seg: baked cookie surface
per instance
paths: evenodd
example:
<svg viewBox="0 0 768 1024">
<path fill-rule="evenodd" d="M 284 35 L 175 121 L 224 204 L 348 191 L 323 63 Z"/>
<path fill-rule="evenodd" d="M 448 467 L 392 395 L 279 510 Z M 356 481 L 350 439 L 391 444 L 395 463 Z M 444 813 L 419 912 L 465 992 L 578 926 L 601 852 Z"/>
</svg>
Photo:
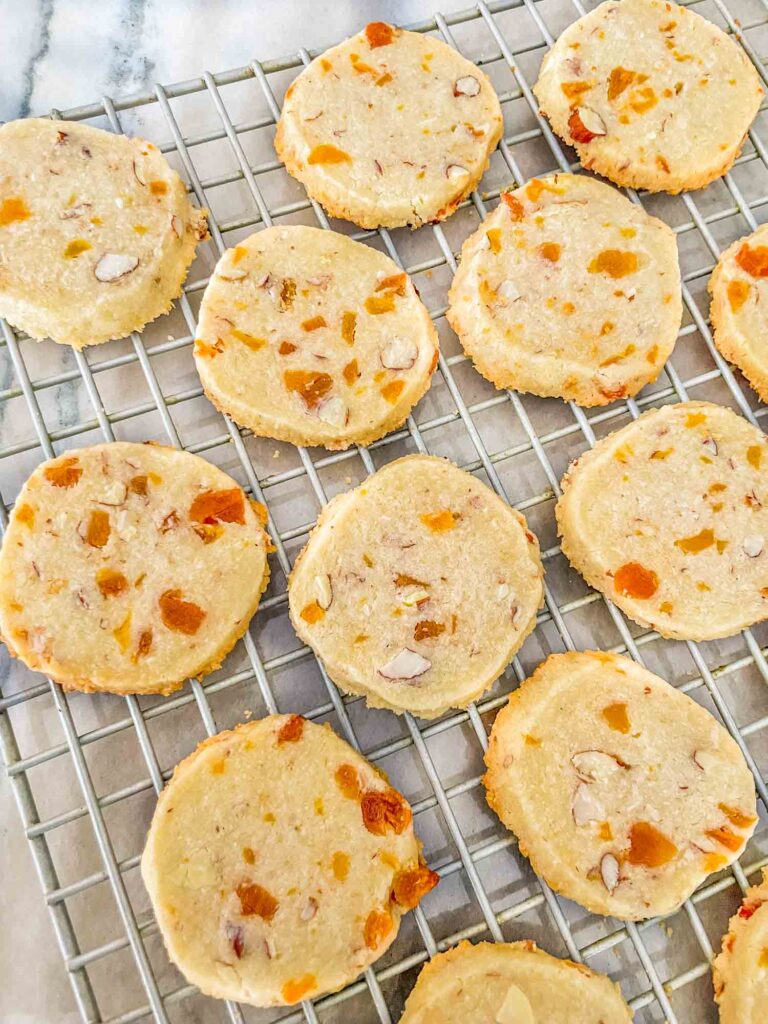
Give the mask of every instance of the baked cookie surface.
<svg viewBox="0 0 768 1024">
<path fill-rule="evenodd" d="M 663 0 L 608 0 L 569 26 L 545 55 L 534 93 L 557 135 L 574 147 L 583 165 L 622 186 L 674 193 L 703 187 L 724 174 L 736 159 L 763 96 L 758 74 L 741 47 L 718 27 L 690 10 Z"/>
<path fill-rule="evenodd" d="M 473 477 L 445 459 L 414 454 L 388 464 L 356 488 L 334 498 L 321 513 L 289 580 L 290 617 L 300 638 L 314 649 L 332 678 L 343 690 L 364 695 L 370 705 L 411 712 L 430 719 L 453 707 L 464 707 L 495 682 L 533 628 L 543 595 L 543 574 L 538 543 L 522 516 Z"/>
<path fill-rule="evenodd" d="M 367 444 L 400 426 L 428 387 L 438 359 L 438 339 L 434 326 L 410 279 L 386 255 L 331 231 L 302 226 L 268 228 L 253 235 L 222 256 L 206 290 L 200 312 L 194 357 L 206 394 L 215 405 L 255 433 L 294 443 L 342 449 L 354 443 Z"/>
<path fill-rule="evenodd" d="M 712 296 L 710 315 L 714 330 L 714 341 L 721 354 L 739 368 L 763 401 L 768 401 L 768 314 L 765 309 L 768 302 L 768 225 L 761 225 L 754 233 L 733 243 L 721 256 L 707 286 Z"/>
<path fill-rule="evenodd" d="M 274 146 L 287 169 L 328 212 L 366 228 L 412 226 L 448 217 L 480 179 L 502 134 L 503 120 L 499 102 L 488 78 L 472 63 L 437 38 L 373 22 L 361 32 L 316 58 L 287 89 Z"/>
<path fill-rule="evenodd" d="M 553 888 L 593 912 L 636 921 L 675 910 L 707 876 L 736 860 L 757 823 L 754 780 L 738 747 L 721 725 L 701 706 L 628 658 L 596 652 L 551 655 L 512 695 L 495 720 L 486 757 L 488 771 L 484 778 L 489 804 L 519 839 L 520 850 Z"/>
<path fill-rule="evenodd" d="M 723 937 L 722 950 L 712 963 L 715 998 L 718 1003 L 721 1024 L 763 1024 L 768 1006 L 768 869 L 764 869 L 762 883 L 749 889 L 739 910 L 730 920 L 728 933 Z"/>
<path fill-rule="evenodd" d="M 123 337 L 168 311 L 180 291 L 198 243 L 207 233 L 205 212 L 191 207 L 183 182 L 154 145 L 74 122 L 28 119 L 9 122 L 0 127 L 0 315 L 35 339 L 50 339 L 77 348 Z"/>
<path fill-rule="evenodd" d="M 188 678 L 215 669 L 245 631 L 268 581 L 267 538 L 256 510 L 233 479 L 198 456 L 158 445 L 115 442 L 72 451 L 38 466 L 22 488 L 13 509 L 0 553 L 0 631 L 10 652 L 34 670 L 44 672 L 65 688 L 123 693 L 172 692 Z"/>
<path fill-rule="evenodd" d="M 636 393 L 657 376 L 674 346 L 682 316 L 676 237 L 670 227 L 645 212 L 612 187 L 585 176 L 557 174 L 545 179 L 533 179 L 523 187 L 503 193 L 499 205 L 464 243 L 461 260 L 449 294 L 448 319 L 479 372 L 498 387 L 563 398 L 587 406 L 601 405 Z"/>
<path fill-rule="evenodd" d="M 169 955 L 188 980 L 207 994 L 264 1007 L 290 1004 L 340 989 L 381 956 L 396 938 L 401 916 L 437 883 L 437 876 L 421 863 L 409 805 L 384 777 L 327 726 L 311 724 L 299 716 L 276 715 L 224 732 L 202 743 L 190 757 L 180 763 L 159 799 L 140 866 Z"/>
<path fill-rule="evenodd" d="M 704 402 L 687 402 L 655 408 L 602 440 L 572 463 L 561 483 L 563 492 L 555 509 L 563 553 L 591 586 L 603 593 L 639 624 L 656 629 L 662 636 L 680 639 L 704 640 L 730 636 L 768 616 L 768 446 L 764 434 L 728 408 Z"/>
<path fill-rule="evenodd" d="M 534 942 L 493 943 L 485 942 L 474 944 L 465 941 L 435 956 L 424 966 L 408 999 L 400 1024 L 512 1024 L 631 1024 L 632 1013 L 623 999 L 619 988 L 606 977 L 572 961 L 558 959 L 537 948 Z"/>
</svg>

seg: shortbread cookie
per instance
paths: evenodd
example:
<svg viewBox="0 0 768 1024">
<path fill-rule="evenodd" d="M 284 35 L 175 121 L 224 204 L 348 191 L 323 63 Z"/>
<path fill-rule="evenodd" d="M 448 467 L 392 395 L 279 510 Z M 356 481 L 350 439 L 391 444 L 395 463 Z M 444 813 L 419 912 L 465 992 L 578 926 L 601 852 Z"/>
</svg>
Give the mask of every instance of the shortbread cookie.
<svg viewBox="0 0 768 1024">
<path fill-rule="evenodd" d="M 299 716 L 275 715 L 208 739 L 178 766 L 158 801 L 140 867 L 170 957 L 188 980 L 207 994 L 263 1007 L 291 1004 L 342 988 L 382 955 L 396 939 L 401 916 L 434 887 L 439 877 L 422 863 L 408 803 L 376 769 L 337 736 L 328 725 L 313 725 Z"/>
<path fill-rule="evenodd" d="M 534 92 L 557 135 L 575 148 L 583 165 L 623 186 L 674 193 L 703 187 L 727 172 L 737 157 L 763 96 L 758 74 L 741 47 L 718 27 L 687 8 L 661 0 L 608 0 L 568 27 L 545 56 Z"/>
<path fill-rule="evenodd" d="M 768 1005 L 768 869 L 764 869 L 762 883 L 749 889 L 737 914 L 730 919 L 728 933 L 723 937 L 722 951 L 713 962 L 713 978 L 716 1000 L 720 1006 L 720 1024 L 764 1024 Z"/>
<path fill-rule="evenodd" d="M 169 310 L 173 299 L 179 295 L 198 242 L 207 235 L 205 212 L 190 206 L 184 184 L 154 145 L 74 122 L 28 119 L 9 122 L 0 128 L 0 315 L 37 340 L 46 338 L 78 348 L 126 336 Z"/>
<path fill-rule="evenodd" d="M 498 387 L 571 400 L 585 406 L 603 405 L 635 393 L 656 378 L 674 346 L 682 315 L 676 236 L 666 224 L 652 217 L 612 187 L 585 176 L 557 174 L 547 179 L 533 179 L 524 187 L 502 193 L 500 203 L 463 245 L 460 266 L 450 290 L 447 317 L 479 372 Z"/>
<path fill-rule="evenodd" d="M 582 964 L 556 958 L 539 949 L 532 940 L 509 943 L 484 942 L 473 945 L 465 941 L 443 953 L 437 955 L 424 966 L 408 999 L 400 1024 L 521 1024 L 631 1024 L 632 1014 L 616 984 Z"/>
<path fill-rule="evenodd" d="M 303 226 L 272 227 L 253 235 L 223 255 L 206 290 L 200 313 L 194 357 L 206 394 L 215 405 L 255 433 L 298 444 L 343 449 L 354 443 L 367 444 L 400 426 L 428 387 L 438 359 L 438 338 L 434 326 L 410 279 L 385 254 L 334 232 Z"/>
<path fill-rule="evenodd" d="M 721 354 L 738 367 L 764 402 L 768 401 L 768 316 L 768 225 L 762 225 L 752 234 L 735 242 L 722 254 L 712 275 L 708 286 L 712 296 L 710 315 L 714 331 L 714 341 Z"/>
<path fill-rule="evenodd" d="M 171 692 L 192 676 L 199 676 L 217 667 L 246 629 L 268 581 L 267 538 L 258 513 L 232 478 L 197 456 L 155 444 L 112 443 L 72 451 L 38 466 L 18 495 L 0 553 L 0 631 L 10 652 L 32 669 L 44 672 L 67 689 L 130 693 Z"/>
<path fill-rule="evenodd" d="M 315 59 L 288 88 L 274 143 L 287 169 L 331 215 L 345 218 L 365 228 L 419 225 L 447 218 L 478 183 L 501 136 L 503 120 L 499 101 L 488 78 L 472 63 L 438 39 L 378 22 L 369 24 L 363 31 Z"/>
<path fill-rule="evenodd" d="M 604 438 L 572 464 L 562 482 L 563 493 L 555 509 L 564 554 L 590 585 L 607 596 L 637 623 L 656 629 L 662 636 L 680 639 L 705 640 L 729 636 L 768 616 L 768 445 L 764 434 L 727 408 L 704 402 L 686 402 L 651 410 L 632 423 Z"/>
<path fill-rule="evenodd" d="M 489 804 L 519 839 L 520 850 L 553 888 L 594 912 L 635 921 L 675 910 L 709 874 L 735 862 L 757 823 L 754 781 L 738 747 L 718 721 L 697 703 L 628 658 L 596 652 L 551 655 L 512 695 L 494 722 L 486 759 L 488 771 L 484 779 Z"/>
<path fill-rule="evenodd" d="M 543 592 L 539 544 L 521 515 L 473 477 L 445 459 L 414 454 L 388 464 L 355 489 L 335 497 L 321 513 L 289 580 L 289 610 L 296 632 L 323 661 L 330 677 L 345 691 L 364 695 L 370 705 L 432 718 L 452 707 L 463 707 L 483 693 L 503 671 L 534 627 Z"/>
</svg>

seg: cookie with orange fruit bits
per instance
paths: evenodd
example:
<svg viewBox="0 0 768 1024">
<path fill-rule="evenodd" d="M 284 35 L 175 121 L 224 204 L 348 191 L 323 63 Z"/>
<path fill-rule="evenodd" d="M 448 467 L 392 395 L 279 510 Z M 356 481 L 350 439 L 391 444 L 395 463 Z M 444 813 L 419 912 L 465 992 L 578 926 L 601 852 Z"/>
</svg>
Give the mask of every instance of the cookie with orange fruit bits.
<svg viewBox="0 0 768 1024">
<path fill-rule="evenodd" d="M 562 481 L 562 494 L 555 508 L 563 553 L 589 584 L 609 598 L 636 622 L 675 639 L 706 640 L 730 636 L 768 616 L 768 443 L 763 432 L 726 407 L 704 402 L 685 402 L 656 408 L 602 439 L 572 463 Z"/>
<path fill-rule="evenodd" d="M 723 938 L 722 949 L 712 965 L 715 999 L 719 1006 L 720 1024 L 763 1024 L 768 1003 L 768 869 L 764 869 L 762 882 L 748 889 L 740 908 L 730 921 L 728 931 Z"/>
<path fill-rule="evenodd" d="M 551 655 L 510 697 L 494 722 L 486 758 L 488 770 L 484 778 L 489 804 L 519 839 L 520 849 L 552 887 L 592 912 L 636 921 L 674 911 L 708 875 L 736 861 L 757 822 L 753 777 L 736 743 L 710 713 L 662 679 L 625 657 L 597 652 L 570 653 Z"/>
<path fill-rule="evenodd" d="M 341 989 L 386 952 L 397 936 L 401 917 L 437 884 L 438 878 L 422 861 L 410 806 L 376 769 L 326 725 L 311 724 L 299 715 L 274 715 L 213 736 L 177 766 L 156 807 L 141 863 L 142 876 L 170 957 L 185 977 L 205 994 L 262 1007 L 289 1005 Z"/>
</svg>

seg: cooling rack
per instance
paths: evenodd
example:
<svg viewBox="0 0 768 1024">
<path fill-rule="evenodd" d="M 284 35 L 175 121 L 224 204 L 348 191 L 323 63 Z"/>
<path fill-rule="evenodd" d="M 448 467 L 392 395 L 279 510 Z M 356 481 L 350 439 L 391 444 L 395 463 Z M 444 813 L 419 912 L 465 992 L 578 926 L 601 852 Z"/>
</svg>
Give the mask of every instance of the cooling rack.
<svg viewBox="0 0 768 1024">
<path fill-rule="evenodd" d="M 543 53 L 565 26 L 585 11 L 580 0 L 513 0 L 478 5 L 409 27 L 439 36 L 482 66 L 495 84 L 505 115 L 505 135 L 481 186 L 446 223 L 416 231 L 353 232 L 346 222 L 331 225 L 386 252 L 413 277 L 441 334 L 442 354 L 432 387 L 403 428 L 365 449 L 332 454 L 257 439 L 214 411 L 202 395 L 191 353 L 197 307 L 215 261 L 225 248 L 271 222 L 330 225 L 324 213 L 282 169 L 271 146 L 282 94 L 312 55 L 302 48 L 290 56 L 162 87 L 146 93 L 51 114 L 153 139 L 187 180 L 193 199 L 210 210 L 211 241 L 203 246 L 174 312 L 133 337 L 79 353 L 50 343 L 36 344 L 3 324 L 0 341 L 1 521 L 33 465 L 65 449 L 106 440 L 159 440 L 202 455 L 230 473 L 269 510 L 273 580 L 249 631 L 219 671 L 167 698 L 68 694 L 1 654 L 0 747 L 83 1022 L 322 1022 L 368 1024 L 395 1022 L 423 961 L 461 939 L 534 939 L 545 949 L 608 973 L 620 983 L 640 1022 L 715 1023 L 708 963 L 743 892 L 768 861 L 768 628 L 756 627 L 728 640 L 698 644 L 668 641 L 631 623 L 570 570 L 558 547 L 552 509 L 567 462 L 603 435 L 659 403 L 695 398 L 727 404 L 761 427 L 768 412 L 713 348 L 707 318 L 706 282 L 721 249 L 768 217 L 765 103 L 733 171 L 706 190 L 678 197 L 628 194 L 675 228 L 680 248 L 685 316 L 676 350 L 658 381 L 633 399 L 588 412 L 572 405 L 494 390 L 472 369 L 444 320 L 446 294 L 462 242 L 507 185 L 552 170 L 578 167 L 538 114 L 531 90 Z M 441 884 L 405 919 L 395 946 L 357 981 L 339 993 L 286 1010 L 264 1011 L 205 998 L 169 964 L 137 869 L 155 798 L 177 762 L 208 734 L 278 709 L 325 721 L 384 770 L 411 801 L 428 862 L 441 874 Z M 556 895 L 534 873 L 485 803 L 480 778 L 489 729 L 508 692 L 551 651 L 591 647 L 627 653 L 709 708 L 737 741 L 755 776 L 762 819 L 739 864 L 710 878 L 676 914 L 637 925 L 596 917 Z M 366 709 L 359 698 L 342 698 L 308 649 L 298 644 L 287 618 L 286 577 L 324 501 L 409 450 L 448 455 L 525 513 L 540 539 L 547 573 L 546 603 L 536 629 L 501 680 L 478 704 L 431 723 Z M 709 0 L 687 4 L 737 37 L 767 82 L 760 52 L 768 37 L 768 0 Z"/>
</svg>

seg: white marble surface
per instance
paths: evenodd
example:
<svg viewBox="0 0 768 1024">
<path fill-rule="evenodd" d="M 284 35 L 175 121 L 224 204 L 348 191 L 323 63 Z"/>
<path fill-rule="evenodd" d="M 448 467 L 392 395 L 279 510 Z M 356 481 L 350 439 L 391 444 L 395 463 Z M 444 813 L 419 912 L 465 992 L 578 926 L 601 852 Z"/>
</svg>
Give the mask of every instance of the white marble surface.
<svg viewBox="0 0 768 1024">
<path fill-rule="evenodd" d="M 427 18 L 437 9 L 447 13 L 467 6 L 467 0 L 400 0 L 396 3 L 367 0 L 141 0 L 0 0 L 0 120 L 47 113 L 52 107 L 63 109 L 93 102 L 105 94 L 117 98 L 148 89 L 155 80 L 166 84 L 199 75 L 203 70 L 220 71 L 246 64 L 250 60 L 284 56 L 301 44 L 313 49 L 338 40 L 369 20 L 386 19 L 405 24 Z M 6 776 L 0 769 L 0 922 L 0 1019 L 6 1024 L 73 1024 L 80 1020 Z"/>
</svg>

